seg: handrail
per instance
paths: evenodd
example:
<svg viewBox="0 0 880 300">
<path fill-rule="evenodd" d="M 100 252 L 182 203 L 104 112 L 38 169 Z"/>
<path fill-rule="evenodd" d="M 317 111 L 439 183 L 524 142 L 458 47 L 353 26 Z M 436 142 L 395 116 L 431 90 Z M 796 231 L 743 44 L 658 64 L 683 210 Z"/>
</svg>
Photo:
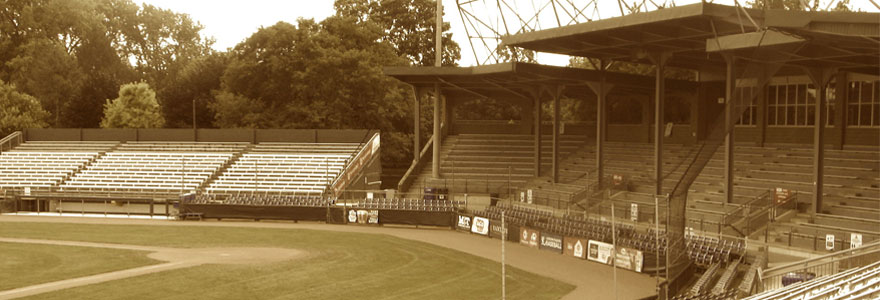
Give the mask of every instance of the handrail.
<svg viewBox="0 0 880 300">
<path fill-rule="evenodd" d="M 6 151 L 7 149 L 10 150 L 15 147 L 19 145 L 23 142 L 22 133 L 21 131 L 16 131 L 1 139 L 0 140 L 0 152 Z M 5 147 L 8 143 L 9 147 Z"/>
<path fill-rule="evenodd" d="M 425 156 L 432 148 L 433 144 L 433 135 L 431 139 L 430 137 L 427 142 L 419 154 L 418 159 L 414 161 L 406 172 L 400 180 L 398 184 L 398 192 L 405 192 L 411 185 L 414 178 L 413 172 L 421 167 L 424 162 Z"/>
<path fill-rule="evenodd" d="M 768 196 L 769 198 L 772 190 L 768 190 L 763 193 L 757 196 L 753 199 L 743 204 L 742 204 L 732 211 L 724 214 L 722 218 L 723 223 L 727 225 L 731 225 L 737 221 L 739 221 L 740 216 L 745 209 L 754 205 L 754 204 L 768 201 Z M 748 218 L 748 216 L 742 216 L 742 218 Z M 738 219 L 735 221 L 732 219 Z"/>
<path fill-rule="evenodd" d="M 828 259 L 852 257 L 856 255 L 871 254 L 876 252 L 880 252 L 880 241 L 875 241 L 857 248 L 847 249 L 800 261 L 793 262 L 764 270 L 761 277 L 765 278 L 786 273 L 808 268 L 817 265 L 828 263 Z"/>
<path fill-rule="evenodd" d="M 373 134 L 368 142 L 362 146 L 354 158 L 347 162 L 343 170 L 333 181 L 328 187 L 332 191 L 333 195 L 337 195 L 344 190 L 344 189 L 352 180 L 351 176 L 356 176 L 361 170 L 373 157 L 376 153 L 373 152 L 373 148 L 380 142 L 380 133 L 377 132 Z"/>
</svg>

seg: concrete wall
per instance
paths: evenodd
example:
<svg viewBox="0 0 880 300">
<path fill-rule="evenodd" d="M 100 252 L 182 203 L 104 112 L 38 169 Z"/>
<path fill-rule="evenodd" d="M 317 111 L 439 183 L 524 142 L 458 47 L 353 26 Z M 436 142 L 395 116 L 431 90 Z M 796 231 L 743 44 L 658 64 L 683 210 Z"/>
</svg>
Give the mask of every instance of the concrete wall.
<svg viewBox="0 0 880 300">
<path fill-rule="evenodd" d="M 197 129 L 197 139 L 200 141 L 225 142 L 241 142 L 245 141 L 250 142 L 254 141 L 254 129 Z"/>
<path fill-rule="evenodd" d="M 311 143 L 315 143 L 317 139 L 316 130 L 300 129 L 261 129 L 255 131 L 255 140 L 259 142 L 288 142 Z"/>
<path fill-rule="evenodd" d="M 366 142 L 370 137 L 367 130 L 348 130 L 318 129 L 316 132 L 316 141 L 319 143 L 325 143 L 362 142 Z"/>
<path fill-rule="evenodd" d="M 87 128 L 82 130 L 82 140 L 89 141 L 138 141 L 138 131 L 135 129 L 105 129 Z"/>
</svg>

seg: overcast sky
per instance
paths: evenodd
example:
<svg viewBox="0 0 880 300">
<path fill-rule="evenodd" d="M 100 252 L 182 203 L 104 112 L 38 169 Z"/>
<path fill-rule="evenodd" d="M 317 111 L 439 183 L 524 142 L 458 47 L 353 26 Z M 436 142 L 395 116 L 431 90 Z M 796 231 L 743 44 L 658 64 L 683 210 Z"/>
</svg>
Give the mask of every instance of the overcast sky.
<svg viewBox="0 0 880 300">
<path fill-rule="evenodd" d="M 295 25 L 298 18 L 312 18 L 319 22 L 334 13 L 332 0 L 134 0 L 139 3 L 147 3 L 181 13 L 189 14 L 192 18 L 204 25 L 203 35 L 215 37 L 216 41 L 214 48 L 223 51 L 234 46 L 255 32 L 258 28 L 270 26 L 282 20 Z M 464 66 L 475 65 L 476 61 L 467 38 L 461 17 L 453 0 L 442 0 L 444 4 L 445 21 L 451 22 L 454 40 L 462 47 L 462 58 L 459 64 Z M 591 18 L 607 18 L 621 15 L 616 0 L 597 0 L 599 4 L 598 11 L 584 13 Z M 495 7 L 490 7 L 490 10 L 483 10 L 479 5 L 495 3 L 497 1 L 488 0 L 472 2 L 479 6 L 469 8 L 483 20 L 488 20 L 496 26 L 500 26 Z M 532 5 L 536 3 L 550 2 L 547 0 L 507 0 L 524 16 L 534 15 Z M 568 58 L 555 55 L 543 55 L 538 57 L 539 62 L 546 64 L 563 65 L 567 63 Z M 867 0 L 849 0 L 855 9 L 875 12 L 879 11 Z M 674 0 L 678 6 L 700 2 L 700 0 Z M 715 3 L 732 5 L 734 0 L 714 0 Z M 554 27 L 556 20 L 541 19 L 549 27 Z M 836 2 L 840 0 L 823 0 L 823 3 Z M 664 0 L 653 0 L 658 4 Z M 575 2 L 585 2 L 585 0 L 575 0 Z M 747 0 L 739 0 L 743 3 Z"/>
</svg>

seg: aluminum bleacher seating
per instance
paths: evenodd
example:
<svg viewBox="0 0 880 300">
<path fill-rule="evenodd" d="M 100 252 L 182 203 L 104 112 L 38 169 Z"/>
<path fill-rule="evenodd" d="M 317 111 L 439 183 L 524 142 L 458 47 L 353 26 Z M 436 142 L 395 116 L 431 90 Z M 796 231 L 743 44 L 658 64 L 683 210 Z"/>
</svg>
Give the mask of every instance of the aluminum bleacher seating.
<svg viewBox="0 0 880 300">
<path fill-rule="evenodd" d="M 79 170 L 89 162 L 99 155 L 99 152 L 106 151 L 117 143 L 65 142 L 27 142 L 17 146 L 14 150 L 0 153 L 0 187 L 5 189 L 32 188 L 46 189 L 56 186 L 64 180 Z"/>
<path fill-rule="evenodd" d="M 796 283 L 781 289 L 770 291 L 744 298 L 748 300 L 776 300 L 793 299 L 816 300 L 857 299 L 880 299 L 880 261 L 862 267 L 855 268 L 830 275 Z"/>
<path fill-rule="evenodd" d="M 224 144 L 165 142 L 148 143 L 144 142 L 122 144 L 113 151 L 105 154 L 63 183 L 60 187 L 59 191 L 101 191 L 167 193 L 187 193 L 195 191 L 233 156 L 233 151 L 240 151 L 246 144 Z"/>
<path fill-rule="evenodd" d="M 245 153 L 207 186 L 206 191 L 210 193 L 235 193 L 246 192 L 321 195 L 332 182 L 343 170 L 350 159 L 359 150 L 359 144 L 355 143 L 261 143 L 256 145 L 249 151 Z"/>
</svg>

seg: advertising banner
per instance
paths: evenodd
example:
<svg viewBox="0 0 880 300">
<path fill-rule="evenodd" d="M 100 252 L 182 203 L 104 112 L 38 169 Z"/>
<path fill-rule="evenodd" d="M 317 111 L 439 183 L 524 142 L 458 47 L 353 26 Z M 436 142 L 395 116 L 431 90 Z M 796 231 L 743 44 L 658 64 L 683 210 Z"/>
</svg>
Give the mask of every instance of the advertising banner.
<svg viewBox="0 0 880 300">
<path fill-rule="evenodd" d="M 643 252 L 635 249 L 623 247 L 619 247 L 615 250 L 614 246 L 610 244 L 598 241 L 590 240 L 588 244 L 587 259 L 601 263 L 610 265 L 613 264 L 611 260 L 613 256 L 617 267 L 638 272 L 642 271 L 644 260 Z"/>
<path fill-rule="evenodd" d="M 466 215 L 458 215 L 458 217 L 456 227 L 459 230 L 466 231 L 470 231 L 471 229 L 471 217 Z"/>
<path fill-rule="evenodd" d="M 474 233 L 482 235 L 488 235 L 490 224 L 489 220 L 487 218 L 474 216 L 472 220 L 473 222 L 471 229 L 471 232 Z"/>
<path fill-rule="evenodd" d="M 638 250 L 630 248 L 622 247 L 618 247 L 616 253 L 616 265 L 617 267 L 638 272 L 642 272 L 643 261 L 644 257 L 642 252 Z"/>
<path fill-rule="evenodd" d="M 613 245 L 607 243 L 591 240 L 589 240 L 588 244 L 587 259 L 593 261 L 601 263 L 611 265 L 611 258 L 613 250 Z"/>
<path fill-rule="evenodd" d="M 564 247 L 564 255 L 576 257 L 582 259 L 586 259 L 586 250 L 589 242 L 587 239 L 572 237 L 564 237 L 563 241 Z"/>
<path fill-rule="evenodd" d="M 524 227 L 520 228 L 520 243 L 532 247 L 537 248 L 539 245 L 540 232 L 536 230 Z"/>
<path fill-rule="evenodd" d="M 507 228 L 502 228 L 502 222 L 499 220 L 489 220 L 489 233 L 488 233 L 490 237 L 495 238 L 501 239 L 503 236 L 507 236 L 509 240 L 508 233 L 510 229 L 510 224 L 505 224 Z"/>
<path fill-rule="evenodd" d="M 378 210 L 349 210 L 348 213 L 347 219 L 349 223 L 368 224 L 379 224 L 379 214 Z"/>
<path fill-rule="evenodd" d="M 545 250 L 552 251 L 558 253 L 563 253 L 563 236 L 548 232 L 541 232 L 540 237 L 540 249 Z"/>
</svg>

